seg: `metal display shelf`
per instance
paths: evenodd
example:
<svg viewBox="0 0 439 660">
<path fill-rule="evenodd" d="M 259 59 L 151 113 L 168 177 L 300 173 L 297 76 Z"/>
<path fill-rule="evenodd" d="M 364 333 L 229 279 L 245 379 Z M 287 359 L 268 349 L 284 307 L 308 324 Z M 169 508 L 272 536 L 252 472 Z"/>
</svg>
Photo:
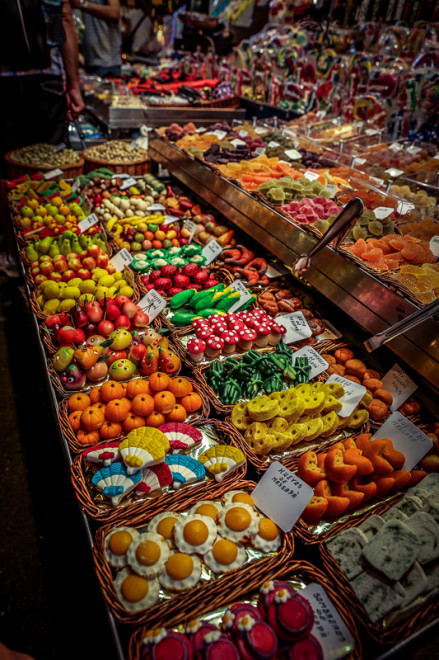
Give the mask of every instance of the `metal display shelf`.
<svg viewBox="0 0 439 660">
<path fill-rule="evenodd" d="M 309 252 L 316 240 L 292 222 L 241 188 L 218 175 L 202 163 L 156 135 L 151 135 L 149 143 L 149 153 L 151 160 L 156 161 L 194 192 L 266 248 L 287 265 L 291 265 L 302 254 Z M 313 258 L 311 267 L 301 277 L 352 318 L 359 326 L 372 335 L 382 331 L 416 311 L 418 307 L 387 286 L 346 259 L 333 248 L 325 247 Z M 439 393 L 439 324 L 433 319 L 428 319 L 405 334 L 397 337 L 386 344 L 389 349 L 414 370 L 435 393 Z"/>
</svg>

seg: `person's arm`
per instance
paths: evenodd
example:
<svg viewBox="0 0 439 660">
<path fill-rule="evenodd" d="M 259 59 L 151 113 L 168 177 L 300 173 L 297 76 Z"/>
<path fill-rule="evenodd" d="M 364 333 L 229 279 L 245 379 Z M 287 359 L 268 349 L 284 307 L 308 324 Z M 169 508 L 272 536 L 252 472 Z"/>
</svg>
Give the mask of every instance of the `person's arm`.
<svg viewBox="0 0 439 660">
<path fill-rule="evenodd" d="M 81 3 L 81 0 L 70 0 L 71 6 L 76 9 L 80 9 L 97 18 L 109 22 L 118 22 L 120 17 L 120 0 L 107 0 L 107 4 L 103 5 L 85 0 Z"/>
<path fill-rule="evenodd" d="M 72 10 L 68 0 L 63 0 L 62 7 L 62 18 L 66 36 L 65 42 L 60 49 L 66 77 L 66 91 L 68 110 L 68 119 L 70 120 L 77 116 L 85 107 L 80 88 L 78 64 L 78 45 Z"/>
</svg>

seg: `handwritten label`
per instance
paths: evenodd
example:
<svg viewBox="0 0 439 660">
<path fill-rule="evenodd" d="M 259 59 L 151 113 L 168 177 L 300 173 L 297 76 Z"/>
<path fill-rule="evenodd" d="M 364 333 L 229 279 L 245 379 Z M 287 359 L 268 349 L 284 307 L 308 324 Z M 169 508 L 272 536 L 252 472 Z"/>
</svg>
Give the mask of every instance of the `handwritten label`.
<svg viewBox="0 0 439 660">
<path fill-rule="evenodd" d="M 402 173 L 403 175 L 403 171 L 396 168 L 390 168 L 384 171 L 388 174 L 389 174 L 390 177 L 394 178 L 399 177 Z"/>
<path fill-rule="evenodd" d="M 199 133 L 200 133 L 206 130 L 206 128 L 202 126 L 197 128 L 196 127 L 196 132 Z"/>
<path fill-rule="evenodd" d="M 264 155 L 266 153 L 266 149 L 262 147 L 259 147 L 255 149 L 254 152 L 257 156 Z"/>
<path fill-rule="evenodd" d="M 342 385 L 346 393 L 338 399 L 342 404 L 342 409 L 337 413 L 342 417 L 346 417 L 350 416 L 366 392 L 366 388 L 361 385 L 342 377 L 337 374 L 331 374 L 327 380 L 326 383 L 336 382 Z"/>
<path fill-rule="evenodd" d="M 129 266 L 133 260 L 133 256 L 126 248 L 122 248 L 119 252 L 114 255 L 110 260 L 110 262 L 115 268 L 117 272 L 121 272 L 125 266 Z"/>
<path fill-rule="evenodd" d="M 371 439 L 382 439 L 387 438 L 391 439 L 395 448 L 403 453 L 406 459 L 402 469 L 410 471 L 430 450 L 433 446 L 432 440 L 414 424 L 399 412 L 395 411 L 390 416 L 376 432 Z"/>
<path fill-rule="evenodd" d="M 141 308 L 148 316 L 150 322 L 156 318 L 163 310 L 166 306 L 166 301 L 155 289 L 151 289 L 139 302 L 138 304 Z"/>
<path fill-rule="evenodd" d="M 397 211 L 400 215 L 405 215 L 414 209 L 415 209 L 415 205 L 411 203 L 402 201 L 398 202 Z"/>
<path fill-rule="evenodd" d="M 366 163 L 366 159 L 364 158 L 354 158 L 352 163 L 353 167 L 358 166 L 360 166 Z"/>
<path fill-rule="evenodd" d="M 72 185 L 71 188 L 72 193 L 75 193 L 79 188 L 81 184 L 81 182 L 79 178 L 75 180 Z"/>
<path fill-rule="evenodd" d="M 408 152 L 413 155 L 415 155 L 421 152 L 422 150 L 421 148 L 414 145 L 412 145 L 408 147 L 407 152 Z"/>
<path fill-rule="evenodd" d="M 369 136 L 376 135 L 378 130 L 370 128 L 365 130 L 365 134 Z"/>
<path fill-rule="evenodd" d="M 378 207 L 373 210 L 374 216 L 378 219 L 384 219 L 391 215 L 393 213 L 394 209 L 389 207 Z"/>
<path fill-rule="evenodd" d="M 206 135 L 212 135 L 217 137 L 219 141 L 221 141 L 225 138 L 227 134 L 225 131 L 217 130 L 216 131 L 212 131 L 205 134 Z"/>
<path fill-rule="evenodd" d="M 176 222 L 179 222 L 180 218 L 170 215 L 164 215 L 163 223 L 161 224 L 167 225 L 172 224 Z"/>
<path fill-rule="evenodd" d="M 373 177 L 372 177 L 377 185 L 382 186 L 384 185 L 384 180 L 379 178 Z"/>
<path fill-rule="evenodd" d="M 188 240 L 189 245 L 192 241 L 196 230 L 197 224 L 189 220 L 184 221 L 184 227 L 188 232 L 189 233 Z"/>
<path fill-rule="evenodd" d="M 338 188 L 336 184 L 326 184 L 325 189 L 330 192 L 330 198 L 334 198 Z"/>
<path fill-rule="evenodd" d="M 325 660 L 337 660 L 344 657 L 352 651 L 355 646 L 355 642 L 350 632 L 334 605 L 332 601 L 322 586 L 316 583 L 312 583 L 298 592 L 304 596 L 311 605 L 314 613 L 314 624 L 310 634 L 315 636 L 321 644 L 324 651 L 324 656 Z"/>
<path fill-rule="evenodd" d="M 127 177 L 120 186 L 120 190 L 125 190 L 132 186 L 135 186 L 137 183 L 135 179 L 131 177 Z"/>
<path fill-rule="evenodd" d="M 267 129 L 263 127 L 257 126 L 254 130 L 256 134 L 261 135 L 266 133 L 267 131 Z"/>
<path fill-rule="evenodd" d="M 280 324 L 286 328 L 286 332 L 283 336 L 283 342 L 287 344 L 293 343 L 312 336 L 312 331 L 304 315 L 301 311 L 297 311 L 282 316 L 276 317 L 276 322 Z"/>
<path fill-rule="evenodd" d="M 240 130 L 238 134 L 241 138 L 246 137 L 248 134 L 248 132 L 244 130 Z"/>
<path fill-rule="evenodd" d="M 313 489 L 279 462 L 275 461 L 268 468 L 251 494 L 256 506 L 267 516 L 271 519 L 285 532 L 289 532 L 295 524 L 313 496 Z"/>
<path fill-rule="evenodd" d="M 417 388 L 417 385 L 409 377 L 398 364 L 395 364 L 385 375 L 382 379 L 383 387 L 392 393 L 393 399 L 392 405 L 390 407 L 392 412 L 397 410 L 411 395 Z"/>
<path fill-rule="evenodd" d="M 59 168 L 55 168 L 55 169 L 49 171 L 44 174 L 43 177 L 45 180 L 49 180 L 53 178 L 57 177 L 63 174 L 63 170 Z"/>
<path fill-rule="evenodd" d="M 66 144 L 64 143 L 60 143 L 54 147 L 53 153 L 57 153 L 67 148 Z"/>
<path fill-rule="evenodd" d="M 285 155 L 291 160 L 296 160 L 301 159 L 302 156 L 301 155 L 296 149 L 289 149 L 284 151 Z"/>
<path fill-rule="evenodd" d="M 81 233 L 85 232 L 87 230 L 99 222 L 99 220 L 98 216 L 94 213 L 88 215 L 85 219 L 78 223 L 78 227 Z"/>
<path fill-rule="evenodd" d="M 315 172 L 307 171 L 304 173 L 304 177 L 311 181 L 315 180 L 319 178 L 319 174 Z"/>
<path fill-rule="evenodd" d="M 280 143 L 279 143 L 275 141 L 270 141 L 267 146 L 269 147 L 267 148 L 275 148 L 281 146 Z"/>
<path fill-rule="evenodd" d="M 219 243 L 215 240 L 211 240 L 202 250 L 201 255 L 205 257 L 206 261 L 205 260 L 204 266 L 208 265 L 211 263 L 222 253 L 223 249 Z"/>
<path fill-rule="evenodd" d="M 404 146 L 396 141 L 389 146 L 389 149 L 396 152 L 401 151 L 404 149 Z"/>
<path fill-rule="evenodd" d="M 294 353 L 293 359 L 294 361 L 299 357 L 306 357 L 311 368 L 310 370 L 309 379 L 314 378 L 324 371 L 329 367 L 329 363 L 314 349 L 310 346 L 305 346 L 300 349 Z"/>
<path fill-rule="evenodd" d="M 439 236 L 437 235 L 432 237 L 429 244 L 430 248 L 430 249 L 435 256 L 439 257 Z"/>
<path fill-rule="evenodd" d="M 229 308 L 228 312 L 231 313 L 239 309 L 251 298 L 251 294 L 245 286 L 242 281 L 238 279 L 230 285 L 232 289 L 239 292 L 240 298 Z"/>
<path fill-rule="evenodd" d="M 157 203 L 155 203 L 148 207 L 147 210 L 148 212 L 161 211 L 166 210 L 166 207 L 161 204 Z"/>
<path fill-rule="evenodd" d="M 237 138 L 233 140 L 232 139 L 231 143 L 235 148 L 239 146 L 246 146 L 246 144 L 244 141 Z"/>
</svg>

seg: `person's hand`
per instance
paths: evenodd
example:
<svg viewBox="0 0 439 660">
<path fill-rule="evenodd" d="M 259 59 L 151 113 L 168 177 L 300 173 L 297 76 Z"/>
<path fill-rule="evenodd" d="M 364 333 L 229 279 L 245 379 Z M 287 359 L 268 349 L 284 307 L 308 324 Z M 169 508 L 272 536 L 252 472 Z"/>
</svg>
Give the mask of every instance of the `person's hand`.
<svg viewBox="0 0 439 660">
<path fill-rule="evenodd" d="M 73 120 L 76 117 L 84 110 L 85 106 L 79 87 L 72 87 L 66 90 L 67 102 L 67 117 L 69 121 Z"/>
</svg>

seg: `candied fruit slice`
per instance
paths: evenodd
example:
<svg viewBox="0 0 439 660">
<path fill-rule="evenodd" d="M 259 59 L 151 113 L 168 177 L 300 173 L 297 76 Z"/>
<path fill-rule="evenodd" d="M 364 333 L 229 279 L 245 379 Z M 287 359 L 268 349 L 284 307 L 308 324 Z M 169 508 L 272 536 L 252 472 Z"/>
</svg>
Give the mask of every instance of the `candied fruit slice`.
<svg viewBox="0 0 439 660">
<path fill-rule="evenodd" d="M 376 262 L 382 260 L 383 254 L 382 250 L 379 248 L 374 248 L 363 251 L 362 258 L 363 259 L 367 261 Z"/>
<path fill-rule="evenodd" d="M 427 304 L 433 302 L 438 296 L 432 291 L 428 291 L 426 292 L 422 292 L 416 293 L 416 296 L 419 301 L 425 304 Z"/>
<path fill-rule="evenodd" d="M 402 273 L 400 273 L 394 278 L 396 279 L 402 284 L 410 289 L 414 286 L 416 286 L 416 285 L 418 278 L 414 275 Z"/>
<path fill-rule="evenodd" d="M 406 244 L 405 237 L 400 236 L 397 236 L 393 237 L 388 241 L 390 246 L 395 250 L 398 251 L 405 247 Z"/>
<path fill-rule="evenodd" d="M 381 222 L 377 221 L 373 221 L 369 222 L 368 227 L 370 233 L 375 236 L 381 236 L 383 233 L 383 226 Z"/>
<path fill-rule="evenodd" d="M 401 251 L 402 256 L 409 261 L 413 262 L 415 264 L 420 264 L 424 262 L 425 255 L 426 251 L 420 244 L 414 244 L 410 245 L 406 245 Z"/>
</svg>

